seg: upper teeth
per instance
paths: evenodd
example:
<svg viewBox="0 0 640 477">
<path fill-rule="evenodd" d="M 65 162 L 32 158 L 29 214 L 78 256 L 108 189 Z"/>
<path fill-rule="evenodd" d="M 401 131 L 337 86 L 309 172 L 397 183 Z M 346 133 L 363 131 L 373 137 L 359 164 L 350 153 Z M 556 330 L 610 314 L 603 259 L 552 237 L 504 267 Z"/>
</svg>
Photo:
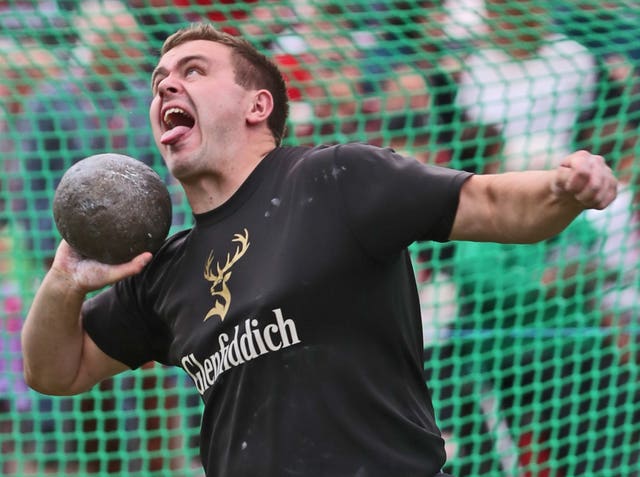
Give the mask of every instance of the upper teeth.
<svg viewBox="0 0 640 477">
<path fill-rule="evenodd" d="M 185 111 L 180 108 L 176 107 L 172 107 L 174 108 L 170 108 L 166 111 L 165 111 L 163 119 L 165 123 L 169 126 L 173 125 L 170 119 L 170 115 L 172 114 L 176 114 L 189 115 Z"/>
</svg>

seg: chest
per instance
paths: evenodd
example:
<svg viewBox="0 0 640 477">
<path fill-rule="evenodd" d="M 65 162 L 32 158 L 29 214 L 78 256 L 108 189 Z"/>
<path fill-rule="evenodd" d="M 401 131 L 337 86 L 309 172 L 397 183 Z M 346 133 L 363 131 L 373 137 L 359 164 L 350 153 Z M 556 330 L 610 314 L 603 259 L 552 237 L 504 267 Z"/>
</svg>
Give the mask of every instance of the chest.
<svg viewBox="0 0 640 477">
<path fill-rule="evenodd" d="M 179 362 L 186 356 L 208 356 L 242 337 L 257 339 L 254 346 L 261 342 L 267 348 L 293 342 L 302 329 L 322 333 L 319 327 L 332 326 L 330 309 L 347 300 L 349 283 L 356 282 L 367 266 L 367 261 L 341 220 L 324 207 L 317 207 L 291 195 L 279 198 L 269 197 L 255 201 L 257 205 L 238 212 L 226 220 L 215 224 L 197 226 L 186 242 L 182 254 L 167 273 L 169 280 L 164 280 L 156 292 L 155 314 L 170 327 L 173 338 L 170 354 L 172 361 Z"/>
</svg>

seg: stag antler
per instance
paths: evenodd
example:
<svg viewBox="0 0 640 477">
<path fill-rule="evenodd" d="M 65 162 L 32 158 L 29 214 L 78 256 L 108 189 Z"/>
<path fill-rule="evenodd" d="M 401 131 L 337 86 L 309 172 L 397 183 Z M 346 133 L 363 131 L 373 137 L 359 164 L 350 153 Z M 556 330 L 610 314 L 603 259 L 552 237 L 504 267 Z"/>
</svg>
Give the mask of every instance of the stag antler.
<svg viewBox="0 0 640 477">
<path fill-rule="evenodd" d="M 249 244 L 248 239 L 248 232 L 246 228 L 244 230 L 244 234 L 235 234 L 231 242 L 239 242 L 240 244 L 236 249 L 234 256 L 231 259 L 229 253 L 227 253 L 227 257 L 226 264 L 222 267 L 218 264 L 216 265 L 218 277 L 219 277 L 223 274 L 230 269 L 233 264 L 242 257 L 248 248 Z"/>
<path fill-rule="evenodd" d="M 211 272 L 211 261 L 212 263 L 214 257 L 213 250 L 211 250 L 211 251 L 206 262 L 204 274 L 204 278 L 208 281 L 216 281 L 217 277 Z"/>
<path fill-rule="evenodd" d="M 222 267 L 218 262 L 216 265 L 216 273 L 212 273 L 211 266 L 214 256 L 212 249 L 205 264 L 204 277 L 207 281 L 212 282 L 210 293 L 217 298 L 213 308 L 209 311 L 205 317 L 205 321 L 210 317 L 214 315 L 219 315 L 223 320 L 229 308 L 231 298 L 231 294 L 226 284 L 231 275 L 231 268 L 246 252 L 250 244 L 248 240 L 248 232 L 245 228 L 243 234 L 235 234 L 231 242 L 237 242 L 241 245 L 237 247 L 233 257 L 227 252 L 226 264 Z"/>
</svg>

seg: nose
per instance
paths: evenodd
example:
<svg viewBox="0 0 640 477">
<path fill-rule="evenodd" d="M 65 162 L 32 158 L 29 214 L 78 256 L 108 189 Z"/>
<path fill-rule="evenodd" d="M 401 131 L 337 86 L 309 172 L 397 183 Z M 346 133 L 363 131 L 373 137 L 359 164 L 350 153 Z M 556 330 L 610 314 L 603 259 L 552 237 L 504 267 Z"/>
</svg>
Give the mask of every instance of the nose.
<svg viewBox="0 0 640 477">
<path fill-rule="evenodd" d="M 178 93 L 180 89 L 180 85 L 178 81 L 172 75 L 168 75 L 162 79 L 158 84 L 158 93 L 162 96 L 169 94 L 173 94 Z"/>
</svg>

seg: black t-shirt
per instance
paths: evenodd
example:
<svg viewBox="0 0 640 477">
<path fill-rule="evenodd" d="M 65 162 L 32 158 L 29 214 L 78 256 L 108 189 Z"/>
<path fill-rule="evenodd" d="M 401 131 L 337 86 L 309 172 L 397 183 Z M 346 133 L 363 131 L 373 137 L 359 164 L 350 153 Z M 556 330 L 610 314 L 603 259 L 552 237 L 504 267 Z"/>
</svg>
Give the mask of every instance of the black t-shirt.
<svg viewBox="0 0 640 477">
<path fill-rule="evenodd" d="M 233 197 L 217 209 L 195 217 L 195 227 L 172 236 L 142 273 L 123 281 L 85 303 L 83 313 L 85 329 L 104 352 L 134 368 L 152 360 L 182 367 L 192 379 L 205 404 L 201 433 L 202 459 L 208 476 L 424 476 L 433 476 L 442 466 L 446 456 L 423 375 L 423 349 L 418 295 L 407 247 L 416 240 L 447 240 L 452 225 L 461 186 L 470 174 L 422 164 L 381 148 L 359 144 L 325 147 L 275 148 L 258 166 Z"/>
</svg>

